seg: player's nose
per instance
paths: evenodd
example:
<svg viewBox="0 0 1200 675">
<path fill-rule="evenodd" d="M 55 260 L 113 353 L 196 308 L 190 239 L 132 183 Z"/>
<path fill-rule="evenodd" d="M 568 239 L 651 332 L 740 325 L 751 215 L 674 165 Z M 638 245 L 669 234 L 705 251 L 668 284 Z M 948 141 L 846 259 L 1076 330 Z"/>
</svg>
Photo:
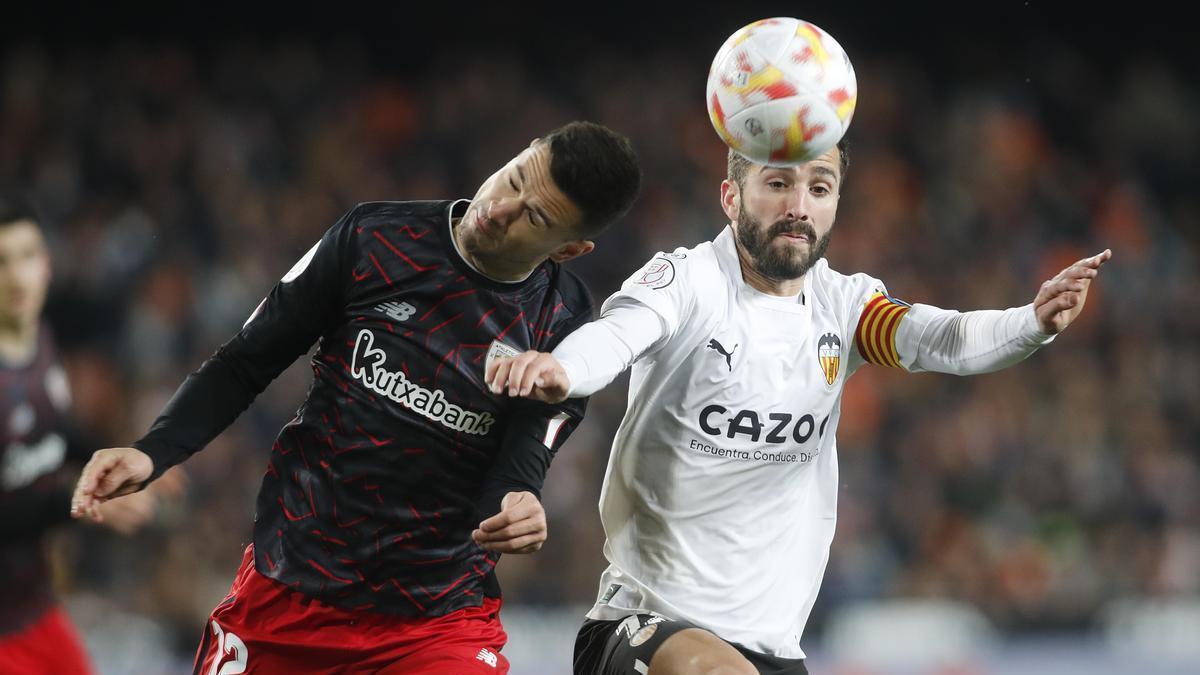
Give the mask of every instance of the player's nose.
<svg viewBox="0 0 1200 675">
<path fill-rule="evenodd" d="M 490 202 L 487 214 L 488 218 L 498 224 L 506 228 L 515 220 L 519 218 L 524 209 L 523 203 L 520 199 L 510 198 L 503 198 Z"/>
<path fill-rule="evenodd" d="M 808 193 L 807 190 L 797 187 L 788 193 L 786 205 L 786 219 L 796 221 L 805 221 L 809 220 L 809 209 L 810 205 L 807 197 Z"/>
</svg>

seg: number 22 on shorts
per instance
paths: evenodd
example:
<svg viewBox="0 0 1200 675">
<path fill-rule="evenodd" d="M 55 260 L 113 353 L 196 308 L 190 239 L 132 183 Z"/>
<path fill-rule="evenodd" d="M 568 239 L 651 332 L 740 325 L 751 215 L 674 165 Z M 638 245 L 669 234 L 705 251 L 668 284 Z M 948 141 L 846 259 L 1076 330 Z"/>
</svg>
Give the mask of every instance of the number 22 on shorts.
<svg viewBox="0 0 1200 675">
<path fill-rule="evenodd" d="M 242 639 L 232 632 L 225 633 L 215 619 L 211 623 L 214 635 L 217 652 L 208 675 L 238 675 L 245 672 L 248 660 L 248 651 Z M 232 655 L 232 659 L 222 663 L 225 655 Z"/>
</svg>

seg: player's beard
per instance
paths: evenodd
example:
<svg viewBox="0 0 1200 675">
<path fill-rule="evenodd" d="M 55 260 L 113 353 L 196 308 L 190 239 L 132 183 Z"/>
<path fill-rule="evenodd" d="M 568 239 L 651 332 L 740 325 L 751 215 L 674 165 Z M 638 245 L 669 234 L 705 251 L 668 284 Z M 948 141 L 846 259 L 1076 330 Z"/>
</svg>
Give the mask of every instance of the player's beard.
<svg viewBox="0 0 1200 675">
<path fill-rule="evenodd" d="M 818 239 L 815 231 L 809 223 L 802 221 L 778 221 L 769 227 L 764 227 L 758 219 L 743 211 L 736 230 L 738 241 L 745 250 L 757 272 L 768 279 L 787 280 L 802 278 L 825 254 L 830 241 L 831 231 Z M 805 233 L 811 242 L 806 253 L 790 245 L 774 246 L 775 237 L 785 233 Z"/>
</svg>

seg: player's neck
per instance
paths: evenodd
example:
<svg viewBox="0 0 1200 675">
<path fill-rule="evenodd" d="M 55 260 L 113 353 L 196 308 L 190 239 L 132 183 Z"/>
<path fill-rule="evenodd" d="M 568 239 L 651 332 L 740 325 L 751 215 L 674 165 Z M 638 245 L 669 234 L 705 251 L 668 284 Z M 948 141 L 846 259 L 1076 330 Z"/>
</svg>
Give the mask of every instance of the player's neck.
<svg viewBox="0 0 1200 675">
<path fill-rule="evenodd" d="M 507 283 L 517 283 L 527 279 L 540 262 L 530 267 L 527 262 L 508 261 L 497 257 L 480 256 L 467 251 L 459 240 L 458 219 L 454 219 L 451 226 L 451 237 L 456 251 L 463 260 L 475 271 L 495 281 Z"/>
<path fill-rule="evenodd" d="M 768 277 L 762 274 L 754 267 L 747 254 L 741 246 L 737 245 L 737 253 L 743 279 L 746 283 L 756 290 L 769 295 L 788 297 L 796 296 L 802 292 L 804 284 L 804 275 L 794 279 L 776 279 Z"/>
<path fill-rule="evenodd" d="M 492 280 L 509 283 L 514 283 L 523 281 L 529 277 L 534 268 L 530 268 L 526 263 L 512 263 L 504 260 L 486 257 L 474 256 L 464 250 L 463 257 L 474 269 Z"/>
<path fill-rule="evenodd" d="M 23 364 L 29 362 L 36 353 L 38 339 L 38 325 L 37 321 L 26 323 L 18 321 L 0 322 L 0 361 L 9 364 Z"/>
</svg>

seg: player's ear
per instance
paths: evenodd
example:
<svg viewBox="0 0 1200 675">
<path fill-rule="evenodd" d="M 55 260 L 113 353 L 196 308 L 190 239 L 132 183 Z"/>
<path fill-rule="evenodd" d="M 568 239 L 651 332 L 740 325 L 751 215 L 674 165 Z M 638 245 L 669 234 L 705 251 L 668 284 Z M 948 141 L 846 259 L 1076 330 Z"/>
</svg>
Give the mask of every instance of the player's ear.
<svg viewBox="0 0 1200 675">
<path fill-rule="evenodd" d="M 741 206 L 740 192 L 738 185 L 734 182 L 727 179 L 721 183 L 721 204 L 724 211 L 730 221 L 737 221 L 740 214 L 740 204 Z"/>
<path fill-rule="evenodd" d="M 549 255 L 550 259 L 557 263 L 562 263 L 585 255 L 594 249 L 594 242 L 587 240 L 576 240 L 565 243 Z"/>
<path fill-rule="evenodd" d="M 540 137 L 535 137 L 528 146 L 532 148 L 540 141 Z"/>
</svg>

